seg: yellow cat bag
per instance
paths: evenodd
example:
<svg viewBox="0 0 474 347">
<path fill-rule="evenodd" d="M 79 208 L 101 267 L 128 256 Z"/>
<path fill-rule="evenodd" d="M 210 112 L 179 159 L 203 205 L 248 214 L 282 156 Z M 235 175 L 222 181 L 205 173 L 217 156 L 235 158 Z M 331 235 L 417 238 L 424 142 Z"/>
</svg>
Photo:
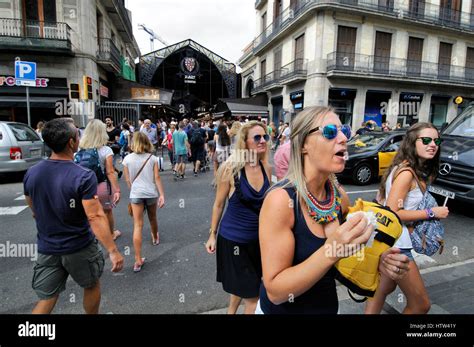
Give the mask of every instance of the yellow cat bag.
<svg viewBox="0 0 474 347">
<path fill-rule="evenodd" d="M 352 292 L 365 297 L 364 299 L 358 300 L 351 296 L 355 301 L 361 302 L 365 301 L 368 297 L 373 297 L 379 285 L 379 273 L 378 268 L 380 257 L 384 252 L 393 246 L 402 233 L 402 225 L 400 220 L 396 213 L 389 208 L 373 202 L 369 202 L 358 199 L 354 205 L 349 208 L 349 213 L 355 213 L 359 211 L 367 212 L 371 211 L 375 215 L 376 221 L 375 236 L 372 243 L 363 248 L 358 252 L 350 257 L 339 260 L 335 265 L 336 271 L 336 279 L 349 289 L 349 294 Z"/>
</svg>

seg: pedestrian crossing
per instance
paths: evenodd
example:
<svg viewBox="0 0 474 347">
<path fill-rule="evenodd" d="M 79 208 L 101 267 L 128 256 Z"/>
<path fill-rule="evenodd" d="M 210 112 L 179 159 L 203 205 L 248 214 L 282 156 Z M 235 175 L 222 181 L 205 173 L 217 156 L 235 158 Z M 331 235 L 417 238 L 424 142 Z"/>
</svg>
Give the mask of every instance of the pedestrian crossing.
<svg viewBox="0 0 474 347">
<path fill-rule="evenodd" d="M 20 205 L 22 206 L 11 206 L 1 207 L 0 205 L 0 216 L 14 216 L 19 214 L 28 208 L 28 206 L 24 205 Z M 21 193 L 17 193 L 17 197 L 12 200 L 15 201 L 24 201 L 26 200 L 25 196 Z"/>
</svg>

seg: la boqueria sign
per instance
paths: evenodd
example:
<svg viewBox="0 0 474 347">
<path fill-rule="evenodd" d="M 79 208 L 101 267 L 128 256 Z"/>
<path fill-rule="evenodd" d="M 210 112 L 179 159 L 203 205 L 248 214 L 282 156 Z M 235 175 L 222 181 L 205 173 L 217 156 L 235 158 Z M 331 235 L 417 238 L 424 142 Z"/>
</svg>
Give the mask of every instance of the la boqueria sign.
<svg viewBox="0 0 474 347">
<path fill-rule="evenodd" d="M 13 87 L 17 86 L 16 80 L 15 77 L 11 76 L 0 76 L 0 87 L 5 86 L 9 87 Z M 49 79 L 45 78 L 37 78 L 36 81 L 36 87 L 43 88 L 49 87 L 48 86 Z"/>
</svg>

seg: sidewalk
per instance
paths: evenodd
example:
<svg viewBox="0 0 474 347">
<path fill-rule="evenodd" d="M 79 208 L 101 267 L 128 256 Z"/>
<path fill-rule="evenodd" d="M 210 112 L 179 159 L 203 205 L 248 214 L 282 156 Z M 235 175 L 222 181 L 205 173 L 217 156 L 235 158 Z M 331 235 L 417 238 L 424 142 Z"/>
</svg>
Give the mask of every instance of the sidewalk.
<svg viewBox="0 0 474 347">
<path fill-rule="evenodd" d="M 474 259 L 452 264 L 427 268 L 420 270 L 431 301 L 431 308 L 429 314 L 474 314 Z M 364 304 L 354 302 L 349 296 L 345 287 L 338 284 L 337 289 L 339 301 L 339 314 L 364 314 Z M 398 287 L 387 299 L 382 314 L 400 314 L 405 306 L 405 298 Z M 205 312 L 202 314 L 226 314 L 226 308 Z M 238 313 L 243 313 L 243 306 L 240 306 Z"/>
</svg>

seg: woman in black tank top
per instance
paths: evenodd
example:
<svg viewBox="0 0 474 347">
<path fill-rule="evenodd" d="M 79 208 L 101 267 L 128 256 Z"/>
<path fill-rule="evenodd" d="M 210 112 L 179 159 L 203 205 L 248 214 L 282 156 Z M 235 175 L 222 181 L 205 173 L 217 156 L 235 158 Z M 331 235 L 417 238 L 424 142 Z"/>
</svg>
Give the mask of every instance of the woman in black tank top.
<svg viewBox="0 0 474 347">
<path fill-rule="evenodd" d="M 363 215 L 359 214 L 346 223 L 342 223 L 343 216 L 348 210 L 349 200 L 346 194 L 338 184 L 334 174 L 343 171 L 348 140 L 351 136 L 349 126 L 341 126 L 339 118 L 330 107 L 313 107 L 302 112 L 293 120 L 291 137 L 292 147 L 288 174 L 286 179 L 268 193 L 260 212 L 259 235 L 262 261 L 263 281 L 260 292 L 260 299 L 256 312 L 268 314 L 281 313 L 336 314 L 338 310 L 338 303 L 332 267 L 342 256 L 338 250 L 342 246 L 345 251 L 343 256 L 349 256 L 354 247 L 367 242 L 373 229 Z"/>
</svg>

